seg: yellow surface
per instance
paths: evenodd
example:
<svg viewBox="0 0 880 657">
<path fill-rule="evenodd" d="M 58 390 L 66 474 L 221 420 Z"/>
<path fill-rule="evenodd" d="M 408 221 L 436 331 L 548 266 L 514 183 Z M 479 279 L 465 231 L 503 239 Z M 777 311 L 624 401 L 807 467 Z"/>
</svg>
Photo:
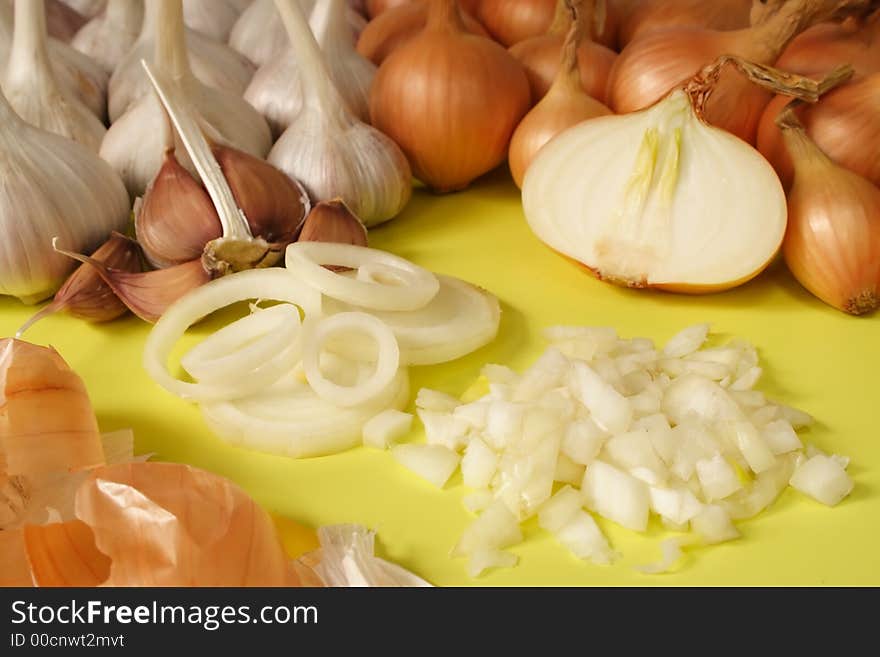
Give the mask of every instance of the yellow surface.
<svg viewBox="0 0 880 657">
<path fill-rule="evenodd" d="M 821 448 L 851 456 L 855 493 L 832 510 L 789 490 L 764 514 L 740 525 L 744 537 L 725 545 L 691 550 L 675 573 L 650 577 L 633 571 L 632 565 L 658 560 L 661 530 L 655 527 L 647 538 L 600 520 L 621 560 L 606 568 L 577 560 L 532 522 L 526 525 L 526 541 L 511 550 L 521 558 L 518 568 L 493 571 L 475 582 L 466 577 L 464 560 L 451 560 L 447 554 L 472 517 L 460 504 L 465 491 L 459 475 L 442 492 L 397 465 L 389 454 L 360 448 L 340 455 L 301 461 L 258 454 L 226 446 L 210 434 L 196 409 L 157 388 L 141 370 L 141 347 L 149 327 L 132 318 L 97 327 L 61 315 L 39 322 L 26 337 L 35 342 L 54 345 L 85 380 L 104 431 L 133 427 L 139 452 L 155 452 L 159 459 L 190 463 L 231 477 L 274 513 L 311 526 L 354 521 L 378 529 L 380 553 L 438 585 L 821 585 L 880 585 L 880 323 L 880 315 L 865 319 L 847 318 L 806 294 L 779 263 L 748 285 L 728 293 L 700 298 L 619 289 L 597 281 L 543 247 L 525 226 L 517 191 L 505 175 L 497 174 L 467 192 L 440 198 L 419 192 L 401 218 L 371 233 L 372 245 L 393 251 L 429 268 L 476 282 L 500 296 L 504 310 L 500 336 L 495 343 L 460 362 L 412 371 L 413 393 L 422 385 L 459 395 L 475 380 L 482 364 L 491 360 L 524 369 L 544 348 L 538 333 L 543 326 L 562 323 L 616 326 L 622 336 L 646 336 L 661 342 L 686 325 L 709 321 L 720 335 L 748 337 L 758 345 L 766 371 L 761 390 L 814 414 L 819 424 L 803 435 Z M 31 312 L 11 299 L 0 300 L 0 334 L 10 335 Z M 292 535 L 290 545 L 303 545 Z"/>
</svg>

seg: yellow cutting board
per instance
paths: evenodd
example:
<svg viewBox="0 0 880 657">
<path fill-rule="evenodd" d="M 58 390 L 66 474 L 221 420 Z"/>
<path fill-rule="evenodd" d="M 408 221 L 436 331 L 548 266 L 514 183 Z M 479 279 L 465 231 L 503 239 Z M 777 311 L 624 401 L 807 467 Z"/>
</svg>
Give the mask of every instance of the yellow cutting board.
<svg viewBox="0 0 880 657">
<path fill-rule="evenodd" d="M 496 293 L 504 309 L 499 338 L 491 345 L 456 363 L 412 370 L 413 397 L 421 385 L 460 395 L 474 382 L 484 362 L 502 362 L 521 370 L 544 350 L 539 330 L 553 324 L 612 325 L 625 337 L 644 336 L 662 342 L 686 325 L 710 321 L 718 335 L 747 337 L 759 347 L 766 374 L 759 387 L 771 396 L 811 412 L 818 423 L 801 437 L 822 449 L 850 456 L 855 492 L 831 510 L 789 489 L 760 517 L 740 524 L 743 538 L 720 546 L 692 548 L 672 574 L 648 576 L 634 571 L 633 566 L 658 560 L 664 531 L 655 523 L 646 537 L 599 520 L 621 558 L 612 566 L 599 566 L 576 559 L 532 522 L 525 524 L 525 542 L 511 550 L 520 557 L 517 568 L 491 571 L 475 581 L 467 578 L 464 560 L 449 558 L 449 552 L 472 517 L 460 504 L 466 491 L 458 475 L 441 491 L 400 467 L 388 453 L 358 448 L 336 456 L 298 461 L 230 448 L 210 433 L 196 408 L 162 391 L 148 379 L 141 367 L 141 348 L 150 327 L 131 317 L 105 325 L 92 325 L 61 315 L 42 320 L 26 335 L 29 341 L 54 345 L 86 382 L 103 430 L 134 428 L 138 453 L 153 452 L 157 459 L 184 462 L 215 471 L 239 483 L 272 512 L 312 526 L 346 522 L 362 523 L 378 530 L 379 553 L 438 585 L 880 585 L 880 315 L 855 319 L 834 311 L 806 293 L 779 262 L 749 285 L 715 296 L 693 297 L 621 289 L 595 280 L 539 243 L 525 224 L 516 187 L 499 171 L 463 193 L 438 197 L 419 190 L 402 216 L 370 233 L 371 245 L 397 253 L 435 271 L 460 277 Z M 0 335 L 10 335 L 33 311 L 10 299 L 0 299 Z M 410 439 L 421 440 L 421 430 L 416 426 Z"/>
</svg>

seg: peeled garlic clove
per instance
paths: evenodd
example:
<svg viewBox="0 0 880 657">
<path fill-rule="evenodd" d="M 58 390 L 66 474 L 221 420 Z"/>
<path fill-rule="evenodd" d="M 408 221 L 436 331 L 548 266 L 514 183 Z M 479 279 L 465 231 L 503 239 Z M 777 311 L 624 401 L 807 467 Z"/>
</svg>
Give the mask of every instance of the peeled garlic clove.
<svg viewBox="0 0 880 657">
<path fill-rule="evenodd" d="M 159 269 L 191 261 L 200 257 L 206 243 L 223 235 L 220 220 L 208 194 L 198 180 L 179 164 L 173 152 L 168 151 L 162 166 L 148 189 L 136 214 L 135 223 L 136 236 L 150 264 Z"/>
<path fill-rule="evenodd" d="M 169 7 L 163 3 L 179 3 L 181 0 L 146 0 L 144 20 L 140 35 L 131 50 L 119 63 L 110 80 L 108 95 L 109 117 L 113 123 L 150 90 L 150 84 L 140 65 L 141 60 L 153 61 L 156 44 L 163 32 L 177 29 L 176 21 L 182 21 L 182 7 Z M 185 38 L 189 64 L 195 77 L 206 86 L 240 96 L 246 88 L 254 72 L 253 66 L 243 57 L 228 47 L 192 30 L 185 30 Z M 165 10 L 172 9 L 174 16 L 170 22 L 162 22 L 159 17 L 164 5 Z"/>
<path fill-rule="evenodd" d="M 2 88 L 10 104 L 19 116 L 32 125 L 72 139 L 97 153 L 107 129 L 72 92 L 57 83 L 49 55 L 45 5 L 44 0 L 30 0 L 15 3 L 15 25 L 12 48 Z"/>
<path fill-rule="evenodd" d="M 72 47 L 95 60 L 108 74 L 112 74 L 117 65 L 133 46 L 140 32 L 143 19 L 143 0 L 107 0 L 106 8 L 82 27 L 73 38 L 70 43 Z"/>
<path fill-rule="evenodd" d="M 63 311 L 74 317 L 93 322 L 103 322 L 113 320 L 127 312 L 127 308 L 104 281 L 92 266 L 83 263 L 70 276 L 56 294 L 52 302 L 29 319 L 17 332 L 18 338 L 38 321 L 54 313 Z M 131 272 L 142 271 L 140 249 L 137 243 L 121 234 L 114 232 L 108 241 L 101 245 L 91 256 L 95 260 L 104 264 L 109 268 Z"/>
<path fill-rule="evenodd" d="M 334 199 L 329 201 L 322 201 L 313 208 L 304 222 L 299 241 L 312 241 L 351 244 L 358 246 L 368 246 L 367 229 L 361 222 L 349 209 L 341 199 Z"/>
</svg>

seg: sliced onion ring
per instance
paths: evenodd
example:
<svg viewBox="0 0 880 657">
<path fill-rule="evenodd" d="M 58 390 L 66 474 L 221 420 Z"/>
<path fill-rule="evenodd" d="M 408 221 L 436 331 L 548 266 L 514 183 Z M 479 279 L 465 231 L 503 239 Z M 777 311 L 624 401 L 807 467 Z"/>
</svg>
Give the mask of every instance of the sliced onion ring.
<svg viewBox="0 0 880 657">
<path fill-rule="evenodd" d="M 241 272 L 218 279 L 192 291 L 170 306 L 150 332 L 144 348 L 144 367 L 153 380 L 170 392 L 183 398 L 200 401 L 223 401 L 240 398 L 256 393 L 279 378 L 292 368 L 299 356 L 298 345 L 292 345 L 277 357 L 254 368 L 244 376 L 236 377 L 227 382 L 187 383 L 172 376 L 168 368 L 168 360 L 173 347 L 191 325 L 215 311 L 237 302 L 257 298 L 291 303 L 302 308 L 307 317 L 320 317 L 321 295 L 313 288 L 298 283 L 294 276 L 282 269 L 261 269 Z"/>
<path fill-rule="evenodd" d="M 434 274 L 404 259 L 383 251 L 347 244 L 312 242 L 297 242 L 288 247 L 286 253 L 286 267 L 310 285 L 329 297 L 363 308 L 388 311 L 407 311 L 422 308 L 432 300 L 439 290 L 439 281 Z M 327 270 L 323 265 L 335 265 L 357 270 L 363 267 L 372 268 L 373 274 L 364 280 Z M 376 281 L 376 264 L 386 268 L 382 278 L 391 277 L 391 285 Z"/>
<path fill-rule="evenodd" d="M 310 324 L 305 332 L 302 357 L 304 373 L 310 385 L 322 399 L 339 407 L 350 407 L 371 403 L 386 390 L 397 373 L 400 363 L 399 347 L 393 332 L 385 323 L 373 316 L 362 312 L 344 312 Z M 347 332 L 347 340 L 353 332 L 365 334 L 375 342 L 376 364 L 375 371 L 363 381 L 353 386 L 338 385 L 324 376 L 319 365 L 320 354 L 326 341 L 334 335 L 342 332 Z"/>
</svg>

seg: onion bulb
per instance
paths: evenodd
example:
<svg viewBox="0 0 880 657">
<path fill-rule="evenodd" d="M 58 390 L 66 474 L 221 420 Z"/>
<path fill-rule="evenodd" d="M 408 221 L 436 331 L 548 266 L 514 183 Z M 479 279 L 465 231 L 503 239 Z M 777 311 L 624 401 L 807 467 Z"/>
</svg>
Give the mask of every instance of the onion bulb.
<svg viewBox="0 0 880 657">
<path fill-rule="evenodd" d="M 506 46 L 510 46 L 531 37 L 541 35 L 549 28 L 555 13 L 556 0 L 481 0 L 478 7 L 477 17 L 489 31 L 494 39 Z"/>
<path fill-rule="evenodd" d="M 805 31 L 793 40 L 778 59 L 775 66 L 780 69 L 804 75 L 821 74 L 826 73 L 841 63 L 848 63 L 853 67 L 857 75 L 874 73 L 880 70 L 880 12 L 862 22 L 850 18 L 843 23 L 824 23 L 816 25 Z"/>
<path fill-rule="evenodd" d="M 808 27 L 833 15 L 838 8 L 856 4 L 861 0 L 791 0 L 784 3 L 775 11 L 767 13 L 761 22 L 749 28 L 727 32 L 703 28 L 686 27 L 669 29 L 649 34 L 631 43 L 621 52 L 610 74 L 607 102 L 614 111 L 620 113 L 632 112 L 650 106 L 701 67 L 724 54 L 735 55 L 760 64 L 772 64 L 792 38 Z M 705 118 L 710 124 L 723 128 L 750 143 L 754 143 L 760 117 L 772 97 L 767 93 L 727 70 L 723 76 L 706 108 Z"/>
<path fill-rule="evenodd" d="M 558 136 L 543 148 L 528 170 L 523 186 L 523 204 L 527 220 L 538 237 L 556 251 L 581 263 L 602 279 L 631 287 L 655 287 L 668 290 L 697 293 L 727 289 L 748 281 L 769 265 L 781 245 L 786 225 L 785 197 L 778 178 L 766 160 L 745 142 L 705 122 L 702 113 L 724 63 L 732 63 L 752 80 L 794 93 L 800 88 L 814 102 L 822 86 L 805 78 L 796 79 L 793 87 L 766 80 L 792 80 L 775 70 L 733 58 L 723 58 L 649 109 L 627 115 L 590 119 Z"/>
<path fill-rule="evenodd" d="M 370 112 L 373 125 L 396 141 L 407 156 L 416 176 L 432 189 L 442 192 L 462 189 L 479 176 L 491 170 L 504 160 L 513 130 L 529 108 L 530 94 L 527 78 L 521 67 L 506 50 L 489 39 L 466 33 L 456 0 L 431 0 L 427 27 L 420 35 L 394 52 L 380 67 L 371 90 Z"/>
<path fill-rule="evenodd" d="M 566 129 L 582 121 L 611 113 L 607 107 L 587 94 L 582 87 L 578 60 L 579 44 L 584 27 L 575 10 L 575 17 L 563 46 L 561 67 L 551 88 L 538 104 L 529 112 L 517 128 L 511 140 L 508 159 L 513 177 L 517 185 L 521 187 L 526 170 L 537 153 L 547 142 Z"/>
<path fill-rule="evenodd" d="M 673 27 L 697 27 L 718 30 L 735 30 L 747 28 L 750 23 L 751 0 L 713 0 L 709 2 L 702 0 L 642 0 L 621 23 L 618 34 L 618 40 L 621 46 L 625 46 L 637 38 L 656 31 Z"/>
<path fill-rule="evenodd" d="M 564 41 L 572 20 L 568 4 L 575 4 L 578 8 L 578 20 L 583 24 L 577 53 L 581 84 L 587 94 L 600 101 L 605 101 L 608 76 L 616 58 L 616 53 L 604 46 L 594 42 L 590 36 L 595 26 L 600 2 L 583 0 L 573 3 L 569 0 L 558 0 L 555 19 L 546 33 L 520 42 L 510 48 L 510 52 L 524 67 L 528 76 L 533 100 L 537 101 L 547 93 L 558 71 Z"/>
<path fill-rule="evenodd" d="M 875 185 L 880 185 L 880 160 L 876 146 L 880 141 L 880 71 L 846 84 L 828 93 L 815 105 L 798 107 L 796 111 L 810 137 L 822 151 L 836 163 L 867 179 Z M 787 100 L 783 96 L 773 100 L 762 117 L 758 135 L 758 148 L 776 169 L 785 186 L 790 185 L 792 178 L 792 164 L 790 155 L 783 143 L 782 136 L 774 121 Z"/>
<path fill-rule="evenodd" d="M 375 18 L 365 27 L 358 40 L 357 47 L 358 52 L 378 66 L 394 50 L 417 35 L 425 26 L 429 9 L 425 0 L 415 0 L 388 10 Z M 489 36 L 485 29 L 472 15 L 463 10 L 461 14 L 466 31 L 482 36 Z"/>
<path fill-rule="evenodd" d="M 867 314 L 880 306 L 880 188 L 833 162 L 809 137 L 792 110 L 786 109 L 778 119 L 786 146 L 794 162 L 794 180 L 788 196 L 789 220 L 783 250 L 786 263 L 797 280 L 814 295 L 831 306 L 855 315 Z"/>
</svg>

